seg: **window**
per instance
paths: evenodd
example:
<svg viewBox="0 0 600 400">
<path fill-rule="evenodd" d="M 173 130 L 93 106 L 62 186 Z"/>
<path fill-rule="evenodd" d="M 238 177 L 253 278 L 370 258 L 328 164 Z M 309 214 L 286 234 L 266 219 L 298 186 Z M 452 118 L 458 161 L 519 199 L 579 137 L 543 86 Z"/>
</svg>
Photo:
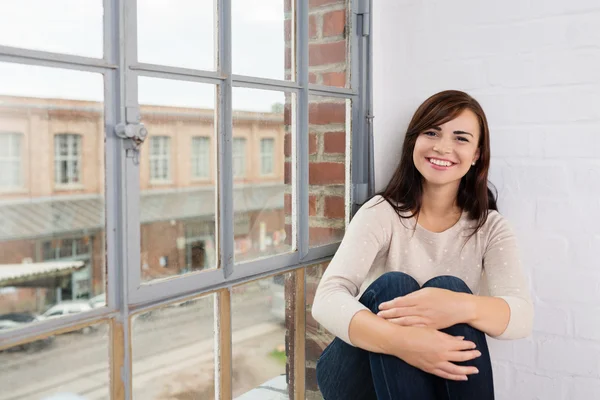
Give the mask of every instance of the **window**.
<svg viewBox="0 0 600 400">
<path fill-rule="evenodd" d="M 20 183 L 33 189 L 24 194 L 12 193 L 0 202 L 0 249 L 0 264 L 36 263 L 18 268 L 20 275 L 0 283 L 16 287 L 17 295 L 0 296 L 0 312 L 12 309 L 39 315 L 51 305 L 70 303 L 87 304 L 75 309 L 49 310 L 60 315 L 0 332 L 0 343 L 11 363 L 24 366 L 1 374 L 0 387 L 15 398 L 56 395 L 58 390 L 76 395 L 115 400 L 195 398 L 264 398 L 275 394 L 292 398 L 318 398 L 314 375 L 314 359 L 303 350 L 317 348 L 308 333 L 306 266 L 332 258 L 355 204 L 361 203 L 369 187 L 368 124 L 369 43 L 366 1 L 262 1 L 259 8 L 245 0 L 218 1 L 200 0 L 160 9 L 152 2 L 99 1 L 85 7 L 62 7 L 61 26 L 76 26 L 71 37 L 80 39 L 82 29 L 93 33 L 90 46 L 61 45 L 51 20 L 31 23 L 26 1 L 0 9 L 18 30 L 31 33 L 31 51 L 18 48 L 15 39 L 0 46 L 0 131 L 22 133 Z M 33 364 L 29 352 L 12 352 L 27 344 L 51 345 L 51 351 L 36 351 Z M 50 15 L 56 4 L 37 2 L 39 15 Z M 88 336 L 66 334 L 96 326 L 101 330 Z M 13 154 L 0 142 L 0 162 L 6 162 Z M 91 343 L 93 349 L 77 359 L 77 350 Z"/>
<path fill-rule="evenodd" d="M 198 179 L 205 179 L 210 177 L 210 139 L 207 137 L 194 137 L 192 140 L 192 177 Z"/>
<path fill-rule="evenodd" d="M 233 176 L 237 178 L 245 177 L 246 173 L 245 167 L 246 159 L 246 138 L 233 138 L 233 149 L 232 153 L 233 163 Z"/>
<path fill-rule="evenodd" d="M 274 173 L 274 139 L 270 138 L 262 138 L 261 141 L 261 147 L 260 151 L 261 161 L 261 175 L 270 175 Z"/>
<path fill-rule="evenodd" d="M 150 179 L 155 182 L 166 181 L 170 181 L 170 138 L 166 136 L 158 136 L 156 137 L 151 137 L 150 142 Z"/>
<path fill-rule="evenodd" d="M 22 135 L 17 133 L 0 133 L 0 189 L 8 189 L 17 188 L 22 185 L 22 171 L 21 148 Z"/>
<path fill-rule="evenodd" d="M 73 134 L 57 134 L 55 138 L 55 184 L 60 185 L 76 185 L 81 183 L 81 135 Z"/>
</svg>

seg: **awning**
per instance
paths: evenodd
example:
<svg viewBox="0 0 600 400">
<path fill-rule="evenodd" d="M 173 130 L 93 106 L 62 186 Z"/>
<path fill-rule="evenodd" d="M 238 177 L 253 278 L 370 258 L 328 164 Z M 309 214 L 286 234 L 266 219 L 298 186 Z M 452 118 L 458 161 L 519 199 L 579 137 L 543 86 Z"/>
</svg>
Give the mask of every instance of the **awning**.
<svg viewBox="0 0 600 400">
<path fill-rule="evenodd" d="M 105 205 L 104 198 L 99 196 L 72 196 L 72 197 L 37 199 L 0 204 L 0 241 L 6 241 L 50 236 L 73 232 L 85 232 L 103 230 L 105 222 Z M 189 189 L 141 192 L 140 200 L 140 213 L 141 223 L 198 218 L 215 219 L 215 195 L 214 188 L 195 188 Z M 266 210 L 284 209 L 284 194 L 289 185 L 271 183 L 267 184 L 235 185 L 233 194 L 234 210 L 236 214 Z"/>
<path fill-rule="evenodd" d="M 27 287 L 56 287 L 56 281 L 61 278 L 69 275 L 74 271 L 84 267 L 84 261 L 57 261 L 55 262 L 25 263 L 19 264 L 0 264 L 0 287 L 16 286 Z"/>
</svg>

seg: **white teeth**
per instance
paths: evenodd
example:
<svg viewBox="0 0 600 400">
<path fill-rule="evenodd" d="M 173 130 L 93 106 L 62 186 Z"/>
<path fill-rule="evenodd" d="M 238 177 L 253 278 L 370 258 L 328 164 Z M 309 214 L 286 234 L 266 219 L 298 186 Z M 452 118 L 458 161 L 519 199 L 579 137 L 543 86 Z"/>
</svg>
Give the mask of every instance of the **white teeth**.
<svg viewBox="0 0 600 400">
<path fill-rule="evenodd" d="M 433 160 L 432 158 L 428 160 L 433 164 L 440 166 L 443 166 L 448 167 L 452 165 L 452 163 L 451 162 L 434 159 Z"/>
</svg>

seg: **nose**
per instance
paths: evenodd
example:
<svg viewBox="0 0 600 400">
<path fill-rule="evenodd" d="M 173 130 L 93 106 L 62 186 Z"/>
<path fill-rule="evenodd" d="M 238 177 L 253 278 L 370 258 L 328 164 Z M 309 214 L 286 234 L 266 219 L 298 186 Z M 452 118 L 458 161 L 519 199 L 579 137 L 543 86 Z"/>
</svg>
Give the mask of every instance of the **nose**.
<svg viewBox="0 0 600 400">
<path fill-rule="evenodd" d="M 438 153 L 441 154 L 448 154 L 452 152 L 452 147 L 443 143 L 441 143 L 437 145 L 434 145 L 433 150 Z"/>
<path fill-rule="evenodd" d="M 452 140 L 445 137 L 442 137 L 434 146 L 433 150 L 439 154 L 448 154 L 452 152 L 453 150 L 453 144 Z"/>
</svg>

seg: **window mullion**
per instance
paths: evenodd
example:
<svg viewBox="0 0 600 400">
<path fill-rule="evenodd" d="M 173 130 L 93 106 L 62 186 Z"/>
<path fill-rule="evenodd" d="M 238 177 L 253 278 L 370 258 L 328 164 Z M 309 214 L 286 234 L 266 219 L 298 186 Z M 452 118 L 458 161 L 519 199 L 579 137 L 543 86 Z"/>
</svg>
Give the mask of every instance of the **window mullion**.
<svg viewBox="0 0 600 400">
<path fill-rule="evenodd" d="M 308 254 L 309 246 L 309 168 L 309 135 L 308 131 L 309 119 L 308 101 L 309 97 L 308 87 L 309 83 L 309 5 L 307 0 L 296 0 L 296 24 L 297 28 L 296 39 L 296 55 L 297 79 L 301 88 L 297 96 L 297 103 L 295 109 L 297 114 L 295 123 L 296 129 L 296 147 L 293 162 L 293 182 L 296 187 L 292 189 L 296 202 L 296 219 L 295 227 L 298 252 L 301 261 Z"/>
<path fill-rule="evenodd" d="M 216 204 L 218 204 L 217 217 L 217 239 L 219 254 L 219 266 L 222 270 L 224 279 L 228 279 L 234 272 L 234 234 L 233 173 L 233 147 L 232 76 L 232 19 L 231 0 L 217 0 L 217 36 L 218 54 L 217 65 L 219 74 L 225 78 L 218 86 L 217 92 L 216 113 L 217 161 L 218 165 L 217 176 Z M 215 382 L 215 399 L 220 400 L 230 400 L 232 396 L 232 358 L 231 311 L 230 294 L 228 290 L 223 290 L 217 296 L 215 322 L 215 330 L 219 338 L 218 343 Z"/>
</svg>

